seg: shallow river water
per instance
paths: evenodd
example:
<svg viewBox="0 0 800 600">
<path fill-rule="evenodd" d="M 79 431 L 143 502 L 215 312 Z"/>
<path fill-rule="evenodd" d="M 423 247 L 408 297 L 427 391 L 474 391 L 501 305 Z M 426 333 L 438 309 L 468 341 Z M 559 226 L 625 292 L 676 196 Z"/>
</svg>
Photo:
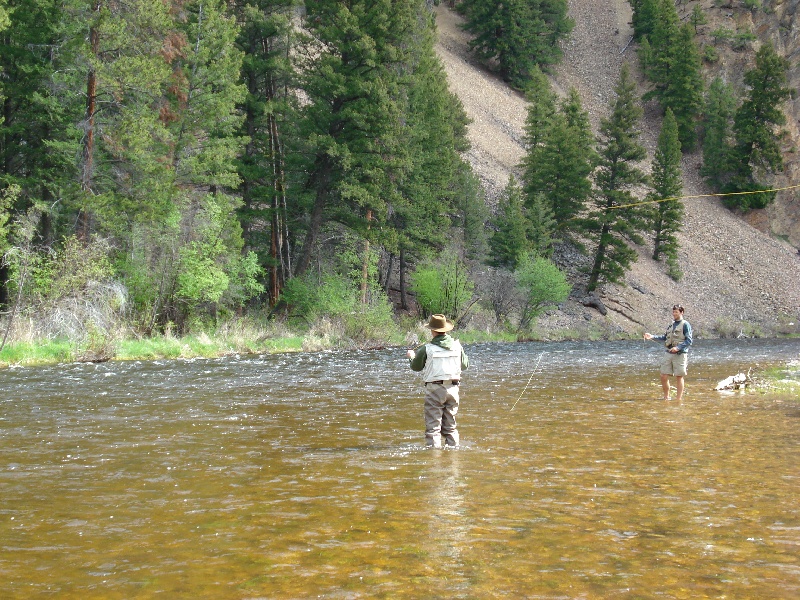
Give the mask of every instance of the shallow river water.
<svg viewBox="0 0 800 600">
<path fill-rule="evenodd" d="M 659 345 L 644 342 L 516 344 L 479 344 L 467 347 L 472 366 L 463 376 L 459 450 L 428 450 L 423 446 L 422 389 L 402 350 L 235 357 L 213 360 L 79 364 L 0 370 L 0 599 L 58 598 L 105 599 L 157 598 L 262 599 L 575 598 L 787 599 L 800 597 L 800 401 L 791 397 L 713 392 L 715 382 L 752 366 L 765 367 L 800 357 L 799 341 L 697 341 L 692 355 L 685 401 L 662 402 L 658 376 Z"/>
</svg>

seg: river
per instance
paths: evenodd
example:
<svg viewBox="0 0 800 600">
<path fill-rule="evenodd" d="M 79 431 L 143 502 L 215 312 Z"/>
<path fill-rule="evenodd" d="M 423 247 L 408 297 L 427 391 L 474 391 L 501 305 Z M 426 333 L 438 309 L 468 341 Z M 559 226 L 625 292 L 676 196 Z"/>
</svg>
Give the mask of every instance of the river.
<svg viewBox="0 0 800 600">
<path fill-rule="evenodd" d="M 595 598 L 685 598 L 786 599 L 800 596 L 800 401 L 787 395 L 713 392 L 714 383 L 739 371 L 776 365 L 800 357 L 800 340 L 696 340 L 683 402 L 663 402 L 658 381 L 659 344 L 638 342 L 478 344 L 467 347 L 472 367 L 463 375 L 459 450 L 434 450 L 423 447 L 422 388 L 400 349 L 230 357 L 220 359 L 63 365 L 0 370 L 0 597 L 7 600 L 41 598 L 119 599 L 146 598 L 238 599 Z"/>
</svg>

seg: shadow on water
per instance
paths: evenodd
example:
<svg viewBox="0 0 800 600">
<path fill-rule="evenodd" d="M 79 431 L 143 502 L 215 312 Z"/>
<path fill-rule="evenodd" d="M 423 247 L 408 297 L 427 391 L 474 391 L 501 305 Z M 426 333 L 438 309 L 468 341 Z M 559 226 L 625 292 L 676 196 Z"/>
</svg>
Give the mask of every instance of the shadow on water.
<svg viewBox="0 0 800 600">
<path fill-rule="evenodd" d="M 479 344 L 468 349 L 473 367 L 463 377 L 460 450 L 426 450 L 422 445 L 422 390 L 399 350 L 22 368 L 0 371 L 0 565 L 2 598 L 410 598 L 791 598 L 800 596 L 800 455 L 796 400 L 753 394 L 721 395 L 711 390 L 718 380 L 754 365 L 765 367 L 799 357 L 798 341 L 700 341 L 691 359 L 686 400 L 681 403 L 660 401 L 657 344 L 634 343 Z"/>
</svg>

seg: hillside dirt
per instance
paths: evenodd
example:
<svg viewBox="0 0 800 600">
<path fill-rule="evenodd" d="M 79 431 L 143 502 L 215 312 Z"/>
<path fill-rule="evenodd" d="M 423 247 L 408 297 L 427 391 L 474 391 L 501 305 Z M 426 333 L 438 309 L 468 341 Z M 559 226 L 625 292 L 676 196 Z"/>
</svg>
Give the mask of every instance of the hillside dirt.
<svg viewBox="0 0 800 600">
<path fill-rule="evenodd" d="M 686 314 L 699 336 L 747 334 L 754 328 L 770 333 L 776 329 L 800 331 L 800 255 L 794 247 L 763 234 L 722 206 L 716 197 L 686 198 L 684 229 L 679 235 L 681 268 L 685 274 L 679 283 L 666 276 L 664 264 L 651 260 L 652 247 L 639 247 L 639 258 L 627 276 L 625 286 L 607 285 L 598 291 L 607 313 L 586 305 L 585 283 L 577 269 L 585 258 L 575 253 L 557 252 L 556 261 L 569 273 L 575 286 L 569 301 L 538 322 L 543 332 L 559 329 L 585 330 L 591 324 L 604 330 L 640 334 L 645 330 L 658 331 L 671 320 L 671 306 L 677 302 L 686 308 Z M 483 182 L 489 204 L 494 204 L 512 173 L 516 174 L 524 152 L 523 141 L 526 106 L 522 94 L 513 90 L 471 56 L 468 50 L 468 36 L 460 27 L 462 18 L 446 6 L 436 7 L 438 34 L 437 51 L 444 65 L 451 90 L 460 98 L 472 123 L 468 131 L 472 147 L 465 156 Z M 568 7 L 576 26 L 563 47 L 564 57 L 552 78 L 553 87 L 561 96 L 574 87 L 579 93 L 596 133 L 600 120 L 608 114 L 622 63 L 629 62 L 634 74 L 639 72 L 631 36 L 631 8 L 626 0 L 569 0 Z M 688 197 L 711 193 L 699 177 L 700 155 L 691 153 L 683 159 L 684 192 Z M 651 159 L 662 120 L 658 107 L 652 102 L 646 105 L 641 138 Z M 640 94 L 646 91 L 640 78 Z M 649 160 L 641 166 L 649 170 Z"/>
</svg>

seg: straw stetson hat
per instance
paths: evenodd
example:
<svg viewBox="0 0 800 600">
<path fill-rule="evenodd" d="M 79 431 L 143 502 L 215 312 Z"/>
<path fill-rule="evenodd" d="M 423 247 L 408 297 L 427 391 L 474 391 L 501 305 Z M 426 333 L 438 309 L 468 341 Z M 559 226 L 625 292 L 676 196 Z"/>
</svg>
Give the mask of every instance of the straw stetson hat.
<svg viewBox="0 0 800 600">
<path fill-rule="evenodd" d="M 434 332 L 440 333 L 444 333 L 452 330 L 454 326 L 452 322 L 448 321 L 443 314 L 433 314 L 430 318 L 429 323 L 425 325 L 429 329 Z"/>
</svg>

